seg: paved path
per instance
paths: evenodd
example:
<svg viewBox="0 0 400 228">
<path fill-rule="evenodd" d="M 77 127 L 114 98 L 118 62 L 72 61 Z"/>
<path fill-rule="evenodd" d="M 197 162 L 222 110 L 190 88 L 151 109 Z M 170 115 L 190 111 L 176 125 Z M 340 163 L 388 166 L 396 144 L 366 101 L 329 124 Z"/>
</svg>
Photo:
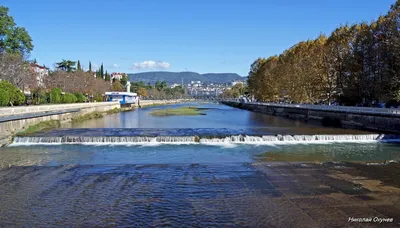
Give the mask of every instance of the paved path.
<svg viewBox="0 0 400 228">
<path fill-rule="evenodd" d="M 395 227 L 400 225 L 400 198 L 399 165 L 319 164 L 257 163 L 253 164 L 200 165 L 156 165 L 86 166 L 74 165 L 51 167 L 14 167 L 0 171 L 0 227 L 67 227 L 232 227 Z M 349 222 L 349 218 L 390 218 L 392 222 L 379 224 L 373 221 L 365 223 Z"/>
<path fill-rule="evenodd" d="M 400 109 L 390 108 L 367 107 L 345 106 L 336 106 L 320 105 L 298 104 L 288 104 L 278 103 L 258 102 L 246 102 L 245 104 L 257 105 L 264 106 L 283 107 L 294 108 L 314 110 L 325 111 L 329 111 L 342 112 L 351 113 L 374 114 L 390 115 L 395 116 L 400 116 Z M 241 102 L 233 100 L 227 100 L 227 102 L 241 103 Z"/>
<path fill-rule="evenodd" d="M 17 120 L 33 118 L 42 117 L 44 116 L 57 115 L 74 112 L 78 112 L 82 109 L 74 108 L 76 109 L 68 109 L 60 111 L 48 111 L 44 112 L 30 113 L 15 115 L 4 116 L 0 116 L 0 123 L 5 122 Z"/>
</svg>

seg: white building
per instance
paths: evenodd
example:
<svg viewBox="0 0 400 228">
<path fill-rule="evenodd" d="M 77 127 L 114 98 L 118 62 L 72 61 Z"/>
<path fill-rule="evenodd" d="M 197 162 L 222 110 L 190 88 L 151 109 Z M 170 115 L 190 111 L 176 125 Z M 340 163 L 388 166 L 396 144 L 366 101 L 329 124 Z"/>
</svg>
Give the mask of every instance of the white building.
<svg viewBox="0 0 400 228">
<path fill-rule="evenodd" d="M 123 76 L 127 75 L 124 73 L 114 72 L 113 74 L 112 72 L 110 79 L 111 77 L 111 80 L 115 79 L 116 80 L 121 80 Z"/>
<path fill-rule="evenodd" d="M 43 86 L 44 84 L 44 78 L 48 76 L 49 74 L 49 68 L 45 67 L 46 66 L 41 66 L 36 63 L 31 63 L 33 64 L 30 64 L 31 71 L 35 74 L 38 87 L 39 86 Z"/>
<path fill-rule="evenodd" d="M 171 85 L 170 88 L 174 88 L 180 86 L 180 84 L 175 83 Z"/>
</svg>

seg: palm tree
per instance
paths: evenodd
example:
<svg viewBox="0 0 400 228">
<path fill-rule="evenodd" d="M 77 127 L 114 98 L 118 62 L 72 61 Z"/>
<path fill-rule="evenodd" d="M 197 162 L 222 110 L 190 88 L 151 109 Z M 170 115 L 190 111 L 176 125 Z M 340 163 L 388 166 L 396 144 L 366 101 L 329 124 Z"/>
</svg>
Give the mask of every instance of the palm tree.
<svg viewBox="0 0 400 228">
<path fill-rule="evenodd" d="M 64 59 L 60 62 L 55 64 L 57 65 L 56 68 L 59 69 L 69 72 L 72 72 L 76 70 L 76 66 L 75 68 L 76 63 L 75 61 L 67 60 Z"/>
</svg>

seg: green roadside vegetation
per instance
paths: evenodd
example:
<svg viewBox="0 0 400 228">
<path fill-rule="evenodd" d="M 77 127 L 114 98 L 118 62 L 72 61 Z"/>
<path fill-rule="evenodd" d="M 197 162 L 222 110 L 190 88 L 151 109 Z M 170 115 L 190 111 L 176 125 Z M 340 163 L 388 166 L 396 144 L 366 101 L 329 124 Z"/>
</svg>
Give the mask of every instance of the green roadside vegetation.
<svg viewBox="0 0 400 228">
<path fill-rule="evenodd" d="M 112 109 L 111 109 L 105 112 L 107 114 L 113 114 L 118 113 L 122 111 L 122 109 L 118 108 L 114 108 Z"/>
<path fill-rule="evenodd" d="M 83 121 L 97 118 L 101 118 L 103 117 L 103 113 L 99 112 L 93 112 L 80 116 L 73 118 L 72 117 L 72 122 L 79 122 Z"/>
<path fill-rule="evenodd" d="M 166 109 L 161 109 L 155 110 L 150 114 L 153 116 L 165 117 L 166 116 L 185 116 L 202 115 L 206 115 L 203 111 L 205 110 L 203 109 L 202 109 L 194 107 L 178 107 L 180 108 Z"/>
<path fill-rule="evenodd" d="M 61 122 L 58 120 L 51 120 L 49 121 L 44 121 L 34 125 L 30 126 L 25 130 L 16 134 L 18 136 L 27 136 L 36 132 L 40 131 L 54 128 L 58 128 L 61 126 Z M 101 118 L 106 114 L 112 114 L 121 112 L 125 111 L 129 111 L 134 109 L 134 107 L 129 107 L 131 108 L 116 108 L 109 110 L 105 112 L 94 112 L 79 116 L 71 119 L 72 122 L 79 122 L 92 119 Z"/>
<path fill-rule="evenodd" d="M 61 124 L 59 120 L 50 120 L 48 121 L 44 121 L 34 125 L 30 126 L 25 130 L 22 132 L 15 134 L 18 136 L 26 136 L 36 132 L 48 129 L 57 128 L 61 126 Z"/>
</svg>

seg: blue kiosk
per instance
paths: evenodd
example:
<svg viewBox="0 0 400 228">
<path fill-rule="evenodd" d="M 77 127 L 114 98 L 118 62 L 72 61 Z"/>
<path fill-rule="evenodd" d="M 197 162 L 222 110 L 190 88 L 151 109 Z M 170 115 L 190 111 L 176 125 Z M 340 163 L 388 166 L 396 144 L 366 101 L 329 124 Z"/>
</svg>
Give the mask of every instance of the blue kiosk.
<svg viewBox="0 0 400 228">
<path fill-rule="evenodd" d="M 125 92 L 106 92 L 105 94 L 107 98 L 108 101 L 119 101 L 121 105 L 128 106 L 135 104 L 138 102 L 138 98 L 137 93 Z"/>
</svg>

